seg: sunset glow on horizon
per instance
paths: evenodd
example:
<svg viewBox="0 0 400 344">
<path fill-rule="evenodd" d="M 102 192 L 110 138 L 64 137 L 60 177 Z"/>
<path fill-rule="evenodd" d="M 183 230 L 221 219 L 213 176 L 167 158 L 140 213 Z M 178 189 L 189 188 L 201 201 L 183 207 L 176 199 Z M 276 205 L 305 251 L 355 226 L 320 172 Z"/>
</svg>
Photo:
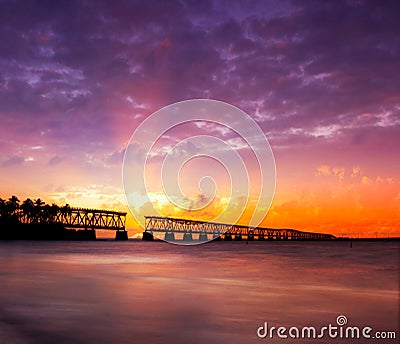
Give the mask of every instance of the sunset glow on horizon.
<svg viewBox="0 0 400 344">
<path fill-rule="evenodd" d="M 4 1 L 0 6 L 0 119 L 0 157 L 1 199 L 15 195 L 21 200 L 39 197 L 48 203 L 67 204 L 76 207 L 97 208 L 129 211 L 124 196 L 122 177 L 123 158 L 133 132 L 151 114 L 169 104 L 190 99 L 213 99 L 229 103 L 250 115 L 268 138 L 276 162 L 276 191 L 271 207 L 261 226 L 293 229 L 355 237 L 400 237 L 400 73 L 400 24 L 397 3 L 365 1 L 354 2 L 238 1 L 233 4 L 223 1 L 197 2 L 175 1 L 147 3 L 125 2 L 53 2 L 44 6 Z M 248 165 L 252 179 L 251 192 L 255 192 L 260 183 L 254 158 L 241 140 L 221 126 L 199 121 L 191 124 L 183 124 L 165 133 L 155 146 L 163 155 L 171 151 L 197 153 L 198 146 L 184 140 L 208 133 L 236 148 Z M 195 219 L 208 220 L 223 210 L 229 202 L 231 192 L 236 192 L 234 202 L 240 202 L 242 188 L 230 190 L 229 174 L 216 162 L 192 160 L 182 172 L 180 182 L 189 199 L 203 201 L 212 194 L 213 188 L 205 180 L 203 194 L 199 189 L 200 170 L 206 163 L 216 181 L 218 193 L 212 205 L 196 215 Z M 165 214 L 174 217 L 192 218 L 193 212 L 170 206 L 158 190 L 161 162 L 156 155 L 147 171 L 149 180 L 148 197 L 157 201 Z M 129 212 L 126 225 L 131 237 L 143 231 Z M 145 206 L 139 189 L 133 196 L 138 207 Z M 238 224 L 248 224 L 249 217 L 246 211 Z"/>
</svg>

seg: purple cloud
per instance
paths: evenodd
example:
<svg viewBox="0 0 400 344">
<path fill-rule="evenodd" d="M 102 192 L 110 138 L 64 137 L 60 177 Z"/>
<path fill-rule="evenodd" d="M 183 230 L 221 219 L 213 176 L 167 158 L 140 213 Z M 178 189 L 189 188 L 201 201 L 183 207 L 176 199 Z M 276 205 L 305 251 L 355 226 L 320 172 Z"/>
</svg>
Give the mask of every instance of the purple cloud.
<svg viewBox="0 0 400 344">
<path fill-rule="evenodd" d="M 59 156 L 69 155 L 82 160 L 95 156 L 113 165 L 119 161 L 122 147 L 140 121 L 154 110 L 173 102 L 189 98 L 208 97 L 230 102 L 246 111 L 255 118 L 271 139 L 273 148 L 279 149 L 340 147 L 345 151 L 349 144 L 361 145 L 364 150 L 381 143 L 390 154 L 400 148 L 398 139 L 400 99 L 400 71 L 399 4 L 395 1 L 378 2 L 365 0 L 341 2 L 300 1 L 203 1 L 199 3 L 190 1 L 147 2 L 137 1 L 92 2 L 68 1 L 43 5 L 39 2 L 1 1 L 0 8 L 0 117 L 2 123 L 0 145 L 6 147 L 5 156 L 19 157 L 18 147 L 38 145 L 49 147 L 48 163 Z M 389 114 L 386 119 L 381 119 L 384 112 Z M 377 133 L 385 135 L 385 142 Z"/>
</svg>

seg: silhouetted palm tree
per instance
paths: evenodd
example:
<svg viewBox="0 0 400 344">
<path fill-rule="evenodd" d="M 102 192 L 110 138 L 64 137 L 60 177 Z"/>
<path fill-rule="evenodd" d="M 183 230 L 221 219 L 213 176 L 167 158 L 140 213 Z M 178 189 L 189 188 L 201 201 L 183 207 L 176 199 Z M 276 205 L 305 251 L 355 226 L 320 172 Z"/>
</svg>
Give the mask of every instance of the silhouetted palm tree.
<svg viewBox="0 0 400 344">
<path fill-rule="evenodd" d="M 34 222 L 36 223 L 41 222 L 42 214 L 42 208 L 44 205 L 46 203 L 39 198 L 37 198 L 34 202 Z"/>
<path fill-rule="evenodd" d="M 64 220 L 66 220 L 69 214 L 70 216 L 71 212 L 71 208 L 69 204 L 67 204 L 61 208 L 61 215 Z"/>
<path fill-rule="evenodd" d="M 60 211 L 60 207 L 54 203 L 50 206 L 50 222 L 55 223 L 57 220 L 57 215 L 59 212 Z"/>
<path fill-rule="evenodd" d="M 41 222 L 44 223 L 50 223 L 51 221 L 51 206 L 47 204 L 45 204 L 42 208 L 41 218 Z"/>
<path fill-rule="evenodd" d="M 19 206 L 20 201 L 19 200 L 16 196 L 11 196 L 6 203 L 7 215 L 8 218 L 18 219 L 18 212 L 20 205 Z"/>
<path fill-rule="evenodd" d="M 5 218 L 6 208 L 6 201 L 4 199 L 0 198 L 0 219 L 4 219 Z"/>
<path fill-rule="evenodd" d="M 52 205 L 46 204 L 42 207 L 42 214 L 41 222 L 48 223 L 48 224 L 57 222 L 56 221 L 56 216 L 58 212 L 59 209 L 57 205 L 53 204 Z"/>
<path fill-rule="evenodd" d="M 15 195 L 11 196 L 7 202 L 9 206 L 9 207 L 13 213 L 17 211 L 19 209 L 19 205 L 20 201 Z"/>
<path fill-rule="evenodd" d="M 35 207 L 34 202 L 29 198 L 27 198 L 21 205 L 20 207 L 22 211 L 24 217 L 24 221 L 27 223 L 31 223 L 34 221 L 35 209 L 34 211 Z"/>
</svg>

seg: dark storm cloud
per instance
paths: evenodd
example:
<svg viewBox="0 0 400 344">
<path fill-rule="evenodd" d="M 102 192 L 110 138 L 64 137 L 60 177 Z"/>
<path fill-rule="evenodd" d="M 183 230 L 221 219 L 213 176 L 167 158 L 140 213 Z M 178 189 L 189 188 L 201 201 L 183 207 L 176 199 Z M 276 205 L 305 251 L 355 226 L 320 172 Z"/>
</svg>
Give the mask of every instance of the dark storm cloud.
<svg viewBox="0 0 400 344">
<path fill-rule="evenodd" d="M 347 135 L 352 135 L 362 123 L 355 120 L 360 114 L 390 112 L 393 119 L 398 118 L 400 99 L 400 69 L 399 6 L 397 2 L 355 1 L 258 2 L 180 1 L 141 2 L 135 1 L 93 2 L 67 1 L 47 2 L 3 1 L 0 5 L 0 113 L 6 132 L 3 139 L 9 139 L 7 132 L 24 136 L 26 140 L 37 138 L 85 152 L 106 151 L 111 154 L 116 149 L 117 135 L 128 135 L 132 132 L 133 116 L 138 113 L 146 114 L 169 103 L 192 97 L 209 97 L 231 102 L 252 114 L 259 113 L 256 117 L 265 130 L 279 136 L 291 129 L 302 128 L 296 135 L 306 136 L 316 128 L 333 125 L 343 126 Z M 379 118 L 369 124 L 372 128 L 379 122 Z M 117 124 L 129 118 L 127 125 Z"/>
</svg>

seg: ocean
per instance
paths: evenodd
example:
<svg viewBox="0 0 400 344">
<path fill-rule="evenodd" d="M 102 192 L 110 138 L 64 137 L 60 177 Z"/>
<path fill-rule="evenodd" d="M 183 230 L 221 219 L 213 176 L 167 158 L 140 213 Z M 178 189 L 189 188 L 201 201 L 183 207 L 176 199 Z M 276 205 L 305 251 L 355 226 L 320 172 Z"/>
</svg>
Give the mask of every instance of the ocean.
<svg viewBox="0 0 400 344">
<path fill-rule="evenodd" d="M 110 241 L 74 242 L 18 241 L 0 242 L 0 343 L 265 343 L 399 343 L 399 260 L 400 242 L 375 242 L 353 241 L 351 248 L 349 242 L 215 242 L 194 246 L 182 246 L 159 242 L 146 242 L 130 240 L 125 242 Z M 349 338 L 353 330 L 345 332 L 348 327 L 357 327 L 361 334 L 359 339 Z M 378 336 L 392 336 L 394 331 L 396 339 L 372 339 Z M 366 331 L 371 338 L 362 337 L 362 330 L 369 327 Z M 313 338 L 314 332 L 306 328 L 314 327 L 319 338 Z M 285 328 L 278 333 L 279 326 Z"/>
</svg>

